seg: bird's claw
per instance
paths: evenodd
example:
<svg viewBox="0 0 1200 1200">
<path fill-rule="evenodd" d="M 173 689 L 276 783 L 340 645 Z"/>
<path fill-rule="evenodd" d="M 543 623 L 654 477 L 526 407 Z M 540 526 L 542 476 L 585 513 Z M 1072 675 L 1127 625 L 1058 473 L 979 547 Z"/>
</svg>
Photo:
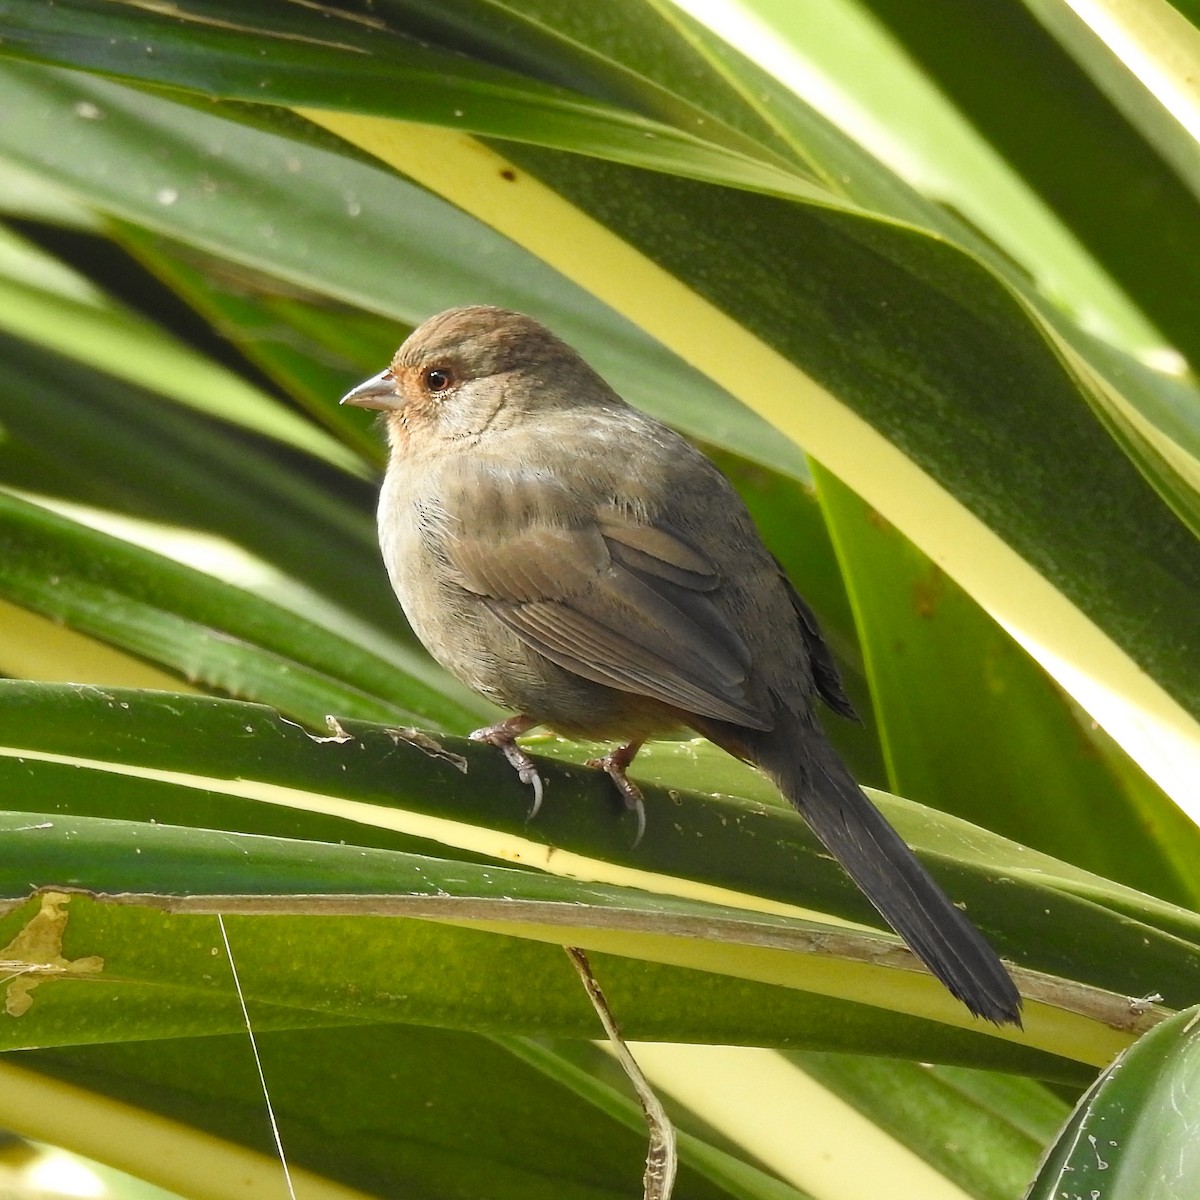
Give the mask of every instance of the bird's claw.
<svg viewBox="0 0 1200 1200">
<path fill-rule="evenodd" d="M 533 801 L 527 815 L 527 820 L 532 820 L 537 816 L 542 804 L 544 793 L 544 786 L 540 774 L 531 758 L 516 744 L 510 742 L 501 746 L 504 756 L 516 771 L 521 782 L 531 787 L 533 791 Z"/>
<path fill-rule="evenodd" d="M 533 820 L 541 809 L 544 793 L 544 784 L 534 761 L 515 741 L 516 737 L 533 727 L 537 721 L 519 714 L 491 726 L 473 731 L 469 736 L 471 740 L 490 744 L 500 749 L 522 783 L 533 789 L 533 802 L 526 820 Z M 634 848 L 642 841 L 646 828 L 646 817 L 643 793 L 626 775 L 626 771 L 641 746 L 641 740 L 614 749 L 605 756 L 589 760 L 587 766 L 605 771 L 613 781 L 627 808 L 636 813 L 637 831 L 633 844 Z"/>
<path fill-rule="evenodd" d="M 471 740 L 487 743 L 500 749 L 522 783 L 531 787 L 533 791 L 533 802 L 525 820 L 532 820 L 537 816 L 542 804 L 544 793 L 543 781 L 534 761 L 515 741 L 515 737 L 532 726 L 533 722 L 523 717 L 510 719 L 496 725 L 476 730 L 469 735 Z"/>
<path fill-rule="evenodd" d="M 628 778 L 625 772 L 636 751 L 641 746 L 639 742 L 638 746 L 617 748 L 605 756 L 591 759 L 586 762 L 588 767 L 605 771 L 613 781 L 627 808 L 635 812 L 637 816 L 637 831 L 633 844 L 635 849 L 642 839 L 646 829 L 646 819 L 644 798 L 640 788 Z"/>
</svg>

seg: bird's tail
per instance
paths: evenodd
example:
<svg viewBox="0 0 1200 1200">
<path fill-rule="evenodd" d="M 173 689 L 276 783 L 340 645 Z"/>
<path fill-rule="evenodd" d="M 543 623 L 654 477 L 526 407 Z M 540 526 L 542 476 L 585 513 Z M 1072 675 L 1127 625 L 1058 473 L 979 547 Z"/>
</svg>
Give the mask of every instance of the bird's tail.
<svg viewBox="0 0 1200 1200">
<path fill-rule="evenodd" d="M 768 773 L 890 925 L 955 997 L 962 1001 L 972 1013 L 998 1024 L 1020 1024 L 1021 999 L 1012 979 L 984 937 L 946 895 L 862 791 L 820 731 L 798 719 L 792 730 L 778 729 L 766 734 L 750 733 L 751 746 L 725 747 L 748 757 Z"/>
</svg>

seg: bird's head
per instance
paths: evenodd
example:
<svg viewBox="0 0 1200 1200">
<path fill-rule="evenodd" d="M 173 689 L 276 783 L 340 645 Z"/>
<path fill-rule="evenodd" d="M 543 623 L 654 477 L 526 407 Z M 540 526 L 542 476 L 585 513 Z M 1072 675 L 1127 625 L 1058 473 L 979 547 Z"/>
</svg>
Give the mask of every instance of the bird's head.
<svg viewBox="0 0 1200 1200">
<path fill-rule="evenodd" d="M 523 314 L 488 306 L 473 306 L 444 311 L 419 326 L 399 348 L 388 368 L 348 392 L 340 402 L 384 412 L 393 449 L 403 451 L 429 440 L 458 440 L 513 426 L 553 408 L 574 406 L 599 393 L 607 397 L 612 394 L 579 356 L 542 325 Z"/>
</svg>

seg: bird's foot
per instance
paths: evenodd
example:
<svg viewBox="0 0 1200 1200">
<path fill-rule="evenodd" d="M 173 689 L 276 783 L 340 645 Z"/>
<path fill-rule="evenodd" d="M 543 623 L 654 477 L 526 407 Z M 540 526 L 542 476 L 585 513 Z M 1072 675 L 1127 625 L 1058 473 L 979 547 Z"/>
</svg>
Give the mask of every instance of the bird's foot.
<svg viewBox="0 0 1200 1200">
<path fill-rule="evenodd" d="M 632 846 L 637 847 L 645 833 L 646 821 L 644 799 L 642 792 L 627 776 L 625 772 L 642 746 L 642 741 L 637 741 L 614 749 L 605 756 L 588 760 L 586 766 L 605 771 L 613 781 L 627 808 L 637 813 L 637 833 Z"/>
<path fill-rule="evenodd" d="M 533 802 L 526 819 L 531 821 L 538 813 L 542 804 L 544 792 L 543 782 L 535 764 L 529 755 L 516 743 L 515 738 L 539 723 L 528 717 L 522 715 L 509 718 L 494 725 L 473 731 L 469 736 L 471 740 L 487 743 L 500 749 L 508 762 L 516 771 L 520 781 L 533 788 Z"/>
</svg>

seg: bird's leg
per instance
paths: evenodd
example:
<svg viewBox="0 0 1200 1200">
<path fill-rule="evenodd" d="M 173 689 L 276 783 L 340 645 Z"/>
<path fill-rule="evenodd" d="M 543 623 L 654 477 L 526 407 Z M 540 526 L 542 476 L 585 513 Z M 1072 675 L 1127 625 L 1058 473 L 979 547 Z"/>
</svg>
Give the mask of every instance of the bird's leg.
<svg viewBox="0 0 1200 1200">
<path fill-rule="evenodd" d="M 540 809 L 543 798 L 543 781 L 531 757 L 515 742 L 516 738 L 538 724 L 537 720 L 524 715 L 515 715 L 494 725 L 473 731 L 469 736 L 471 740 L 483 742 L 500 748 L 509 764 L 515 769 L 521 782 L 532 787 L 534 799 L 526 820 L 532 820 Z"/>
<path fill-rule="evenodd" d="M 643 744 L 643 740 L 639 740 L 615 748 L 605 756 L 588 760 L 586 766 L 603 770 L 610 776 L 622 797 L 627 808 L 637 812 L 638 829 L 634 842 L 635 848 L 640 842 L 646 829 L 646 820 L 643 794 L 637 786 L 624 774 Z"/>
</svg>

